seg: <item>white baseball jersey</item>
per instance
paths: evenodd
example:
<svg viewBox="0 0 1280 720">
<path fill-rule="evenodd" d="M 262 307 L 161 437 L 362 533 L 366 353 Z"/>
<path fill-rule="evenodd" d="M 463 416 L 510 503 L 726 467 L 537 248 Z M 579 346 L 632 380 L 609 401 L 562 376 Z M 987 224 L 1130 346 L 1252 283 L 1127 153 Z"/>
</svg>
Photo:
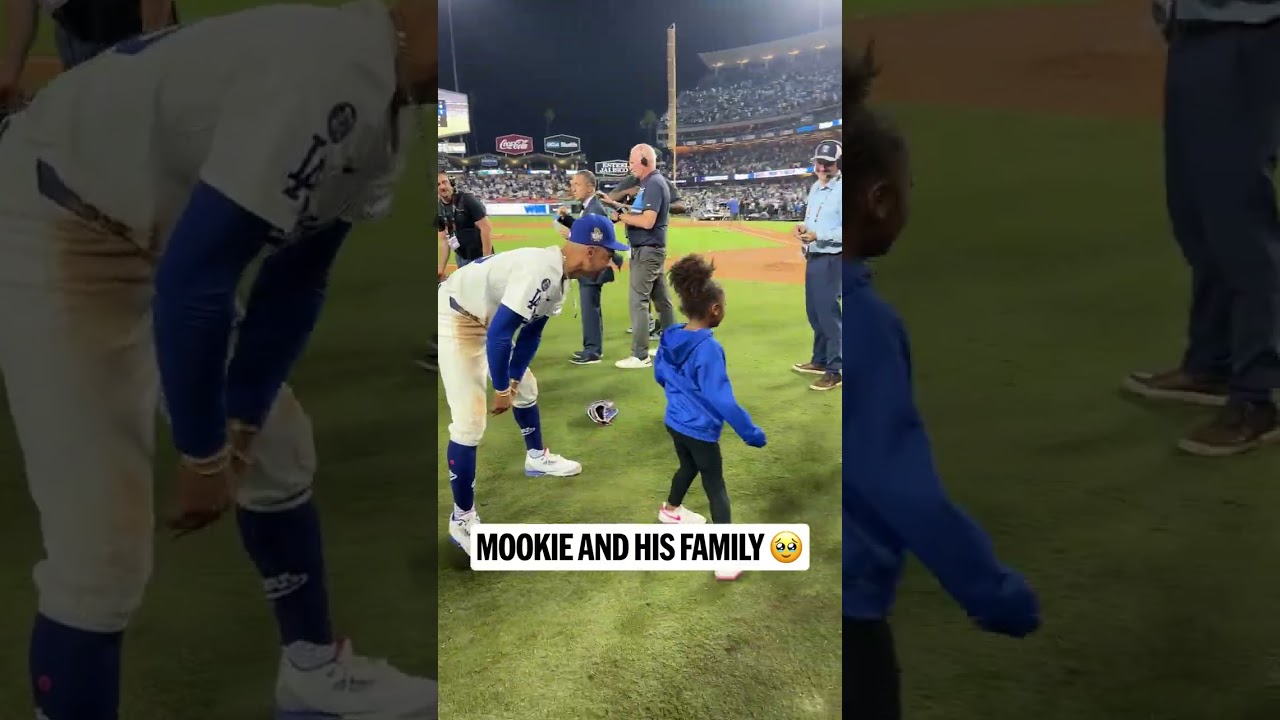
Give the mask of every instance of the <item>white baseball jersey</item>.
<svg viewBox="0 0 1280 720">
<path fill-rule="evenodd" d="M 544 248 L 524 248 L 502 252 L 468 264 L 453 273 L 443 285 L 446 294 L 464 310 L 487 326 L 492 320 L 500 305 L 505 305 L 526 321 L 530 321 L 559 314 L 563 306 L 568 281 L 564 274 L 564 256 L 560 246 Z"/>
<path fill-rule="evenodd" d="M 397 39 L 389 11 L 380 0 L 365 0 L 333 8 L 298 5 L 268 6 L 172 28 L 126 42 L 53 80 L 15 120 L 10 133 L 30 143 L 37 156 L 54 169 L 63 184 L 88 204 L 146 238 L 175 224 L 196 184 L 201 180 L 272 225 L 282 238 L 296 237 L 340 219 L 365 219 L 373 208 L 384 211 L 391 181 L 400 171 L 420 110 L 414 106 L 395 111 Z M 163 243 L 163 232 L 152 242 Z"/>
</svg>

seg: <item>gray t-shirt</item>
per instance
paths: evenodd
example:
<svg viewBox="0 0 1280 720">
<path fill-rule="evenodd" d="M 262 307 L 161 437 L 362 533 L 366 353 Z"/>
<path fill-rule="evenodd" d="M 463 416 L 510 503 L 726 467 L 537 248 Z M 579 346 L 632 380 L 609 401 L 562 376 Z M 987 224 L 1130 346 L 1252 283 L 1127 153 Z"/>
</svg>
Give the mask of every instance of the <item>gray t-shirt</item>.
<svg viewBox="0 0 1280 720">
<path fill-rule="evenodd" d="M 669 187 L 665 178 L 659 172 L 653 172 L 640 182 L 640 190 L 632 206 L 632 213 L 641 213 L 651 210 L 657 213 L 657 219 L 652 229 L 647 230 L 631 226 L 627 226 L 627 236 L 629 244 L 633 247 L 658 247 L 665 248 L 671 198 Z"/>
</svg>

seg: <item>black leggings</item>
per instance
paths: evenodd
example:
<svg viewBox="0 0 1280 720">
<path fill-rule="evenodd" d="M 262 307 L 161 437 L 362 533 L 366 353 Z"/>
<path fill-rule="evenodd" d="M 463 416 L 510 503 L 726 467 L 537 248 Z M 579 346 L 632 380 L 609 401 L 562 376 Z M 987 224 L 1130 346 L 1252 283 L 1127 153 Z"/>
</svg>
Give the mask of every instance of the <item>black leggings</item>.
<svg viewBox="0 0 1280 720">
<path fill-rule="evenodd" d="M 843 642 L 846 650 L 852 648 L 852 653 L 846 652 L 844 668 L 844 684 L 846 696 L 852 698 L 853 717 L 863 720 L 901 720 L 900 689 L 899 670 L 892 632 L 887 620 L 864 620 L 845 617 L 843 621 Z"/>
<path fill-rule="evenodd" d="M 695 478 L 701 473 L 703 486 L 709 501 L 713 523 L 726 524 L 731 522 L 730 503 L 723 476 L 722 457 L 718 443 L 703 441 L 685 435 L 667 426 L 668 431 L 672 437 L 680 466 L 673 477 L 667 502 L 670 507 L 680 507 Z"/>
</svg>

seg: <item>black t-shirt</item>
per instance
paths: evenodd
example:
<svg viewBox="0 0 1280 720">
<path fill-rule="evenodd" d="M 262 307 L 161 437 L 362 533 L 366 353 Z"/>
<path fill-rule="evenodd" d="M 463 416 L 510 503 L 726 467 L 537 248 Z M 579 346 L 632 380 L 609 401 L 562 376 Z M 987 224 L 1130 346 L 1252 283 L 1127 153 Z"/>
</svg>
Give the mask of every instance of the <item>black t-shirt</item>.
<svg viewBox="0 0 1280 720">
<path fill-rule="evenodd" d="M 84 42 L 105 45 L 114 45 L 142 33 L 141 9 L 138 0 L 69 0 L 53 12 L 54 19 L 71 35 Z M 175 4 L 170 18 L 174 23 L 178 22 L 177 8 Z"/>
<path fill-rule="evenodd" d="M 487 213 L 482 202 L 468 193 L 458 192 L 453 195 L 453 201 L 447 204 L 442 200 L 438 200 L 437 230 L 456 237 L 459 243 L 456 253 L 460 259 L 473 260 L 480 258 L 483 252 L 480 232 L 476 224 L 486 217 Z"/>
<path fill-rule="evenodd" d="M 670 188 L 674 186 L 661 174 L 653 172 L 640 182 L 640 192 L 632 205 L 633 211 L 644 212 L 652 209 L 658 216 L 653 227 L 648 230 L 632 226 L 627 226 L 627 236 L 631 247 L 658 247 L 665 248 L 666 244 L 671 193 Z"/>
</svg>

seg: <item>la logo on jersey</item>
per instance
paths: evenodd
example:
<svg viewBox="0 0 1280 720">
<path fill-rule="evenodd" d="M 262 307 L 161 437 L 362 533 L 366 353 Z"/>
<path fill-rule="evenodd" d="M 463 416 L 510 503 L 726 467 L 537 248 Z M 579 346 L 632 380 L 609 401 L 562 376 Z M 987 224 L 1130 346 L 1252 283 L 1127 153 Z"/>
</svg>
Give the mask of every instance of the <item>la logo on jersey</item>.
<svg viewBox="0 0 1280 720">
<path fill-rule="evenodd" d="M 334 106 L 328 113 L 325 136 L 318 133 L 312 133 L 309 147 L 296 167 L 286 175 L 286 184 L 282 192 L 289 200 L 300 203 L 298 224 L 292 233 L 286 235 L 281 239 L 292 240 L 321 229 L 324 223 L 312 210 L 312 197 L 328 167 L 329 157 L 327 150 L 332 146 L 339 145 L 350 136 L 356 126 L 358 115 L 354 105 L 346 101 Z"/>
<path fill-rule="evenodd" d="M 534 293 L 527 306 L 533 317 L 537 317 L 537 311 L 545 293 L 549 290 L 552 284 L 551 279 L 545 278 L 541 282 L 540 287 Z M 594 231 L 599 233 L 599 230 Z"/>
</svg>

